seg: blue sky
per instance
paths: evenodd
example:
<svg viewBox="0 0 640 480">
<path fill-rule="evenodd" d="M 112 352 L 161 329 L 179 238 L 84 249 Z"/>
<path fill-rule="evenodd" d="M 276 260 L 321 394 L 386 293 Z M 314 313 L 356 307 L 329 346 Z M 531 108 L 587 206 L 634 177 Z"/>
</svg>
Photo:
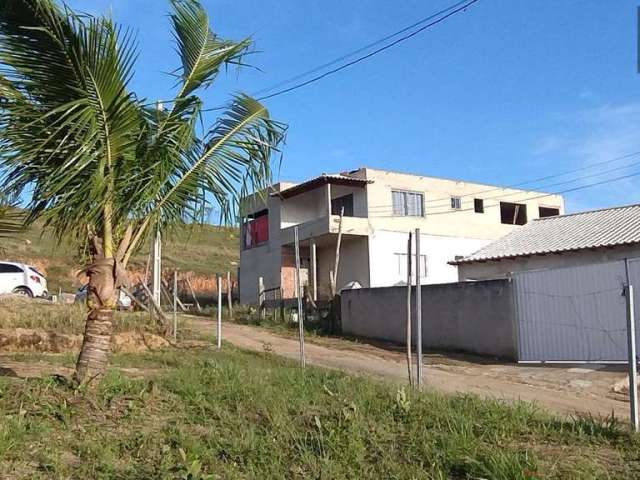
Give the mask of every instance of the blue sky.
<svg viewBox="0 0 640 480">
<path fill-rule="evenodd" d="M 481 0 L 470 9 L 369 60 L 295 92 L 265 101 L 273 117 L 290 124 L 280 177 L 285 180 L 300 180 L 317 174 L 367 166 L 506 185 L 574 169 L 640 150 L 640 77 L 637 70 L 636 2 L 591 0 Z M 255 92 L 362 46 L 453 3 L 449 0 L 391 2 L 386 0 L 282 0 L 275 2 L 252 0 L 203 0 L 215 32 L 230 38 L 253 37 L 257 52 L 249 58 L 258 69 L 233 70 L 203 95 L 209 107 L 219 105 L 233 91 Z M 136 30 L 141 49 L 132 88 L 149 99 L 171 97 L 173 80 L 163 73 L 178 67 L 169 27 L 168 4 L 161 0 L 71 0 L 69 5 L 93 13 L 110 12 L 115 20 Z M 567 211 L 640 202 L 639 177 L 567 194 Z M 621 167 L 640 161 L 639 157 L 530 186 L 534 188 L 600 172 L 605 168 L 619 168 L 616 172 L 549 189 L 558 190 L 640 171 L 640 165 L 625 169 Z"/>
</svg>

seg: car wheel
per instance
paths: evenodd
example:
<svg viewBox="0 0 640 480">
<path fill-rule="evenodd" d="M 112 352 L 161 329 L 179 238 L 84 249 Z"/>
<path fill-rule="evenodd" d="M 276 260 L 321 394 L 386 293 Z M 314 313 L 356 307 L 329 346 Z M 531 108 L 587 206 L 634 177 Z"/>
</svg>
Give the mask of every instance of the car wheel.
<svg viewBox="0 0 640 480">
<path fill-rule="evenodd" d="M 33 297 L 33 295 L 30 289 L 26 287 L 16 287 L 13 291 L 12 293 L 23 296 L 32 297 Z"/>
</svg>

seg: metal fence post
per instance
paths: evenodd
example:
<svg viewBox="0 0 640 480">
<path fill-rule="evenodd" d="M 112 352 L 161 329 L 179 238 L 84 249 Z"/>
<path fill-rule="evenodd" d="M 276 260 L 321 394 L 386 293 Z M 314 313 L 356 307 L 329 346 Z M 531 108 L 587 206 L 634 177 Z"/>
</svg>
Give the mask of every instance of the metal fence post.
<svg viewBox="0 0 640 480">
<path fill-rule="evenodd" d="M 222 331 L 221 318 L 222 320 L 222 284 L 221 277 L 219 274 L 217 277 L 217 291 L 218 295 L 217 316 L 217 349 L 219 350 L 221 349 Z"/>
<path fill-rule="evenodd" d="M 422 320 L 421 275 L 422 273 L 420 257 L 420 230 L 418 227 L 415 231 L 415 252 L 416 266 L 415 270 L 416 274 L 416 299 L 415 303 L 416 309 L 416 328 L 417 338 L 416 342 L 417 366 L 417 380 L 416 385 L 418 389 L 421 389 L 422 383 Z"/>
<path fill-rule="evenodd" d="M 177 270 L 174 270 L 173 293 L 173 334 L 174 342 L 177 338 L 177 300 L 178 296 L 177 285 Z"/>
<path fill-rule="evenodd" d="M 637 369 L 636 347 L 635 328 L 634 295 L 634 289 L 629 280 L 629 269 L 628 260 L 625 260 L 625 265 L 627 280 L 627 284 L 625 288 L 626 310 L 627 329 L 628 357 L 629 390 L 630 410 L 630 418 L 633 431 L 638 432 L 639 428 L 638 407 L 638 392 Z"/>
<path fill-rule="evenodd" d="M 304 368 L 306 363 L 305 361 L 304 344 L 304 313 L 302 305 L 302 297 L 300 289 L 300 267 L 299 244 L 298 226 L 294 226 L 295 257 L 296 273 L 295 278 L 296 282 L 295 289 L 296 287 L 296 292 L 298 311 L 299 337 L 300 343 L 300 362 L 302 367 Z"/>
<path fill-rule="evenodd" d="M 228 307 L 228 315 L 230 319 L 233 318 L 233 314 L 232 295 L 232 284 L 230 271 L 228 271 L 227 274 L 227 285 Z"/>
</svg>

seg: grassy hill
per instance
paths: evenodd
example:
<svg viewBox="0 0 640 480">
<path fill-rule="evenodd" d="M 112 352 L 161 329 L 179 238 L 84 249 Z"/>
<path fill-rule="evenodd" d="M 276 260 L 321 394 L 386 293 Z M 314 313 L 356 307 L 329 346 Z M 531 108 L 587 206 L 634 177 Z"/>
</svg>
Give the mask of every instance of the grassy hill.
<svg viewBox="0 0 640 480">
<path fill-rule="evenodd" d="M 188 226 L 178 230 L 175 234 L 163 240 L 163 269 L 171 270 L 178 268 L 184 272 L 192 272 L 197 276 L 205 276 L 210 277 L 217 272 L 231 271 L 233 276 L 236 276 L 239 253 L 238 229 L 234 227 L 207 226 Z M 50 292 L 56 292 L 60 286 L 66 291 L 72 291 L 75 284 L 75 272 L 83 266 L 78 253 L 77 242 L 70 238 L 59 243 L 38 223 L 18 238 L 0 240 L 0 259 L 31 263 L 42 269 L 47 276 Z M 150 249 L 148 244 L 141 247 L 130 263 L 131 270 L 144 271 Z"/>
</svg>

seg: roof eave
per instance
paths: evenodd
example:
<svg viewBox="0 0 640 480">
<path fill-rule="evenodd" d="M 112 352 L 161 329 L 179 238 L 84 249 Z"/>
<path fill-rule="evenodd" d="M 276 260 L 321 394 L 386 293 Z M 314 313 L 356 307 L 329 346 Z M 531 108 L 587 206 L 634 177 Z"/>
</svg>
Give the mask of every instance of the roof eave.
<svg viewBox="0 0 640 480">
<path fill-rule="evenodd" d="M 594 251 L 606 249 L 610 249 L 618 247 L 636 245 L 640 245 L 640 241 L 630 241 L 604 245 L 588 246 L 562 249 L 560 250 L 536 252 L 530 252 L 518 254 L 482 258 L 466 260 L 451 261 L 447 263 L 454 266 L 467 265 L 476 263 L 497 262 L 504 260 L 511 260 L 519 258 L 524 258 L 534 256 L 540 256 L 555 255 L 567 253 L 572 253 L 589 250 Z"/>
</svg>

